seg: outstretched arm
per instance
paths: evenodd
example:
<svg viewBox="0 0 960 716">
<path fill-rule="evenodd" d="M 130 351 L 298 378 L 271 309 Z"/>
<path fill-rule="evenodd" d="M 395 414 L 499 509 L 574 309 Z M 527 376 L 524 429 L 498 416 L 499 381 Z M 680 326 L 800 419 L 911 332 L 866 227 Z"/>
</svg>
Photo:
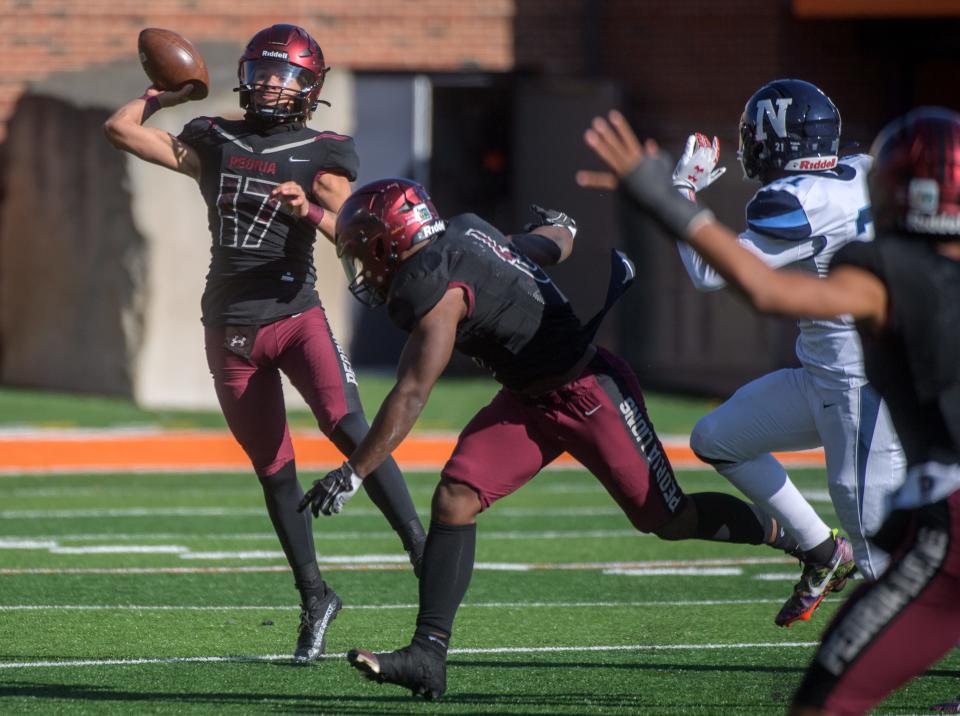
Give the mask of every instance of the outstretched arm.
<svg viewBox="0 0 960 716">
<path fill-rule="evenodd" d="M 885 286 L 875 275 L 855 267 L 843 266 L 831 272 L 825 280 L 795 271 L 776 272 L 757 257 L 740 246 L 734 233 L 714 219 L 709 212 L 699 211 L 672 189 L 669 168 L 660 156 L 656 143 L 650 140 L 642 145 L 619 111 L 612 111 L 607 118 L 596 117 L 585 135 L 585 142 L 616 176 L 621 187 L 637 204 L 640 209 L 660 222 L 674 238 L 686 241 L 759 311 L 800 317 L 828 318 L 846 314 L 875 326 L 883 325 L 886 317 L 887 297 Z"/>
<path fill-rule="evenodd" d="M 187 101 L 193 87 L 190 83 L 177 92 L 159 90 L 151 86 L 142 96 L 127 103 L 117 110 L 102 126 L 108 140 L 115 147 L 147 161 L 187 175 L 198 181 L 200 174 L 200 164 L 199 157 L 194 149 L 165 131 L 143 125 L 147 119 L 159 109 L 177 105 Z"/>
<path fill-rule="evenodd" d="M 466 316 L 467 306 L 462 288 L 453 288 L 448 290 L 438 303 L 419 320 L 406 343 L 400 358 L 397 381 L 378 411 L 367 434 L 343 466 L 317 481 L 300 503 L 300 511 L 310 507 L 314 515 L 339 512 L 344 502 L 359 489 L 362 478 L 375 470 L 408 435 L 426 403 L 432 389 L 450 360 L 455 342 L 457 324 Z"/>
<path fill-rule="evenodd" d="M 426 403 L 432 389 L 449 362 L 455 344 L 457 324 L 466 315 L 467 307 L 463 289 L 451 287 L 432 309 L 418 321 L 403 349 L 398 366 L 397 381 L 385 399 L 373 421 L 369 432 L 348 460 L 360 476 L 365 476 L 378 467 L 410 432 Z"/>
</svg>

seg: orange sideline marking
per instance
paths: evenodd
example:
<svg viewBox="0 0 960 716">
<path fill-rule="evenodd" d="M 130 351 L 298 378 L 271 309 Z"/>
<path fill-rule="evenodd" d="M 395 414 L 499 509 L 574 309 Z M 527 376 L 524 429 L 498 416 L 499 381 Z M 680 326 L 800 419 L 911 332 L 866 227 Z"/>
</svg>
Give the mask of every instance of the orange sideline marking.
<svg viewBox="0 0 960 716">
<path fill-rule="evenodd" d="M 74 436 L 46 436 L 41 432 L 0 436 L 0 472 L 7 473 L 99 471 L 155 470 L 249 470 L 249 461 L 230 433 L 211 431 L 180 431 L 105 435 L 90 431 Z M 393 454 L 397 462 L 406 469 L 440 470 L 456 445 L 455 435 L 415 436 L 404 441 Z M 298 464 L 305 469 L 325 470 L 342 462 L 343 457 L 327 439 L 314 433 L 294 433 L 293 438 Z M 706 468 L 680 439 L 663 443 L 671 464 L 677 468 Z M 784 464 L 797 467 L 822 467 L 824 463 L 822 450 L 776 453 Z M 570 468 L 580 466 L 569 454 L 563 454 L 552 466 Z"/>
</svg>

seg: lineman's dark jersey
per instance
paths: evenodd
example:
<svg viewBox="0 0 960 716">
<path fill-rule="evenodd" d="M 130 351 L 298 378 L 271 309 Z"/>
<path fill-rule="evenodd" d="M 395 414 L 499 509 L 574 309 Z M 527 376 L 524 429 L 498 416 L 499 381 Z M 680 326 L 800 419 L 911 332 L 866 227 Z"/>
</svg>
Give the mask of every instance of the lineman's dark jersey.
<svg viewBox="0 0 960 716">
<path fill-rule="evenodd" d="M 889 298 L 888 326 L 879 334 L 861 330 L 867 376 L 886 401 L 910 467 L 932 462 L 947 464 L 960 462 L 960 264 L 936 253 L 932 246 L 923 241 L 885 237 L 874 242 L 853 242 L 843 247 L 834 258 L 831 269 L 841 265 L 852 265 L 873 273 L 885 284 Z"/>
<path fill-rule="evenodd" d="M 286 181 L 297 181 L 308 193 L 318 172 L 331 172 L 356 180 L 358 161 L 352 138 L 331 132 L 319 132 L 297 125 L 279 125 L 258 133 L 242 120 L 200 117 L 188 123 L 178 137 L 198 153 L 201 165 L 200 188 L 208 209 L 208 220 L 212 238 L 212 256 L 202 303 L 202 320 L 205 325 L 260 325 L 320 304 L 315 288 L 313 250 L 317 230 L 307 222 L 295 218 L 267 197 L 276 186 Z"/>
<path fill-rule="evenodd" d="M 500 231 L 473 214 L 464 214 L 450 220 L 442 236 L 401 264 L 392 282 L 387 301 L 389 316 L 402 329 L 410 331 L 418 320 L 436 305 L 450 287 L 463 287 L 468 300 L 468 315 L 457 326 L 456 347 L 493 373 L 494 377 L 508 388 L 520 389 L 537 379 L 565 373 L 581 358 L 591 338 L 581 325 L 568 301 L 538 265 L 520 253 Z"/>
</svg>

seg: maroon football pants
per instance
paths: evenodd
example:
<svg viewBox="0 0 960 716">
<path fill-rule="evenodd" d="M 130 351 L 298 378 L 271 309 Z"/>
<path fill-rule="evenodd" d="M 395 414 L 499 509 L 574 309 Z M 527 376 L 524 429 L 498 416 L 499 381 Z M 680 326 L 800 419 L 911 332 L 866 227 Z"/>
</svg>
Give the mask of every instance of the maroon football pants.
<svg viewBox="0 0 960 716">
<path fill-rule="evenodd" d="M 686 499 L 677 482 L 662 446 L 647 415 L 640 386 L 628 364 L 601 348 L 581 376 L 556 390 L 531 398 L 503 388 L 470 422 L 460 435 L 455 451 L 442 471 L 442 477 L 468 485 L 478 493 L 483 509 L 521 487 L 565 450 L 596 476 L 638 529 L 649 532 L 658 529 L 677 513 Z"/>
<path fill-rule="evenodd" d="M 818 707 L 835 714 L 861 714 L 867 712 L 887 695 L 927 669 L 960 642 L 960 490 L 944 500 L 912 511 L 911 522 L 904 543 L 892 556 L 890 568 L 874 583 L 861 586 L 838 611 L 826 632 L 794 700 L 797 705 Z"/>
<path fill-rule="evenodd" d="M 206 355 L 220 405 L 232 433 L 247 454 L 258 476 L 264 477 L 274 474 L 294 457 L 281 385 L 281 370 L 302 396 L 314 415 L 322 432 L 329 437 L 345 414 L 362 411 L 355 375 L 346 356 L 335 341 L 321 306 L 262 326 L 256 333 L 248 359 L 236 354 L 225 346 L 228 328 L 222 326 L 205 328 Z"/>
</svg>

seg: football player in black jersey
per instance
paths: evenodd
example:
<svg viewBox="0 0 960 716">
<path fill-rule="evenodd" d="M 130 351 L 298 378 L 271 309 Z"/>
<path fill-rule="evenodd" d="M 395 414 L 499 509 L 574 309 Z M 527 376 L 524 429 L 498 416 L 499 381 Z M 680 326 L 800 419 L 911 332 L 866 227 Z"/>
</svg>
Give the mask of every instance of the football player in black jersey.
<svg viewBox="0 0 960 716">
<path fill-rule="evenodd" d="M 796 695 L 791 711 L 794 716 L 817 714 L 861 714 L 934 663 L 960 641 L 960 413 L 960 114 L 942 108 L 919 108 L 892 122 L 878 136 L 871 151 L 876 161 L 868 179 L 877 237 L 874 242 L 852 242 L 836 253 L 825 281 L 799 272 L 777 273 L 739 245 L 733 233 L 672 190 L 670 167 L 652 141 L 642 145 L 619 113 L 595 119 L 585 141 L 618 177 L 625 193 L 676 237 L 687 241 L 759 310 L 783 315 L 825 318 L 848 314 L 854 318 L 864 348 L 867 376 L 887 402 L 909 464 L 906 483 L 893 497 L 890 514 L 873 539 L 893 554 L 890 567 L 874 582 L 856 590 L 833 619 Z"/>
<path fill-rule="evenodd" d="M 356 489 L 357 478 L 370 474 L 408 434 L 455 348 L 487 367 L 504 388 L 466 426 L 436 488 L 420 586 L 420 608 L 411 645 L 386 655 L 356 649 L 348 655 L 352 664 L 373 680 L 401 685 L 430 699 L 444 693 L 446 655 L 455 613 L 466 592 L 473 569 L 477 514 L 523 485 L 566 450 L 597 477 L 637 529 L 671 540 L 695 538 L 796 549 L 773 519 L 732 495 L 716 493 L 683 494 L 649 418 L 638 381 L 624 361 L 591 342 L 605 312 L 630 284 L 636 274 L 628 260 L 616 251 L 604 310 L 583 326 L 566 298 L 542 268 L 563 261 L 572 250 L 577 225 L 565 213 L 533 207 L 538 220 L 523 233 L 508 237 L 476 215 L 462 214 L 444 222 L 421 185 L 406 179 L 387 179 L 360 188 L 342 205 L 336 226 L 336 248 L 352 278 L 351 291 L 367 305 L 385 303 L 392 321 L 411 334 L 401 355 L 397 382 L 374 419 L 370 432 L 341 468 L 315 483 L 300 505 L 327 514 L 339 511 Z"/>
<path fill-rule="evenodd" d="M 313 254 L 317 228 L 331 241 L 337 212 L 356 177 L 358 162 L 352 138 L 332 132 L 317 132 L 306 125 L 317 106 L 327 68 L 319 45 L 304 29 L 291 25 L 275 25 L 258 32 L 247 45 L 238 66 L 240 107 L 246 111 L 242 120 L 198 116 L 176 137 L 143 124 L 156 110 L 187 101 L 191 85 L 174 92 L 148 88 L 144 95 L 125 104 L 110 117 L 103 128 L 111 144 L 140 158 L 196 179 L 208 210 L 212 255 L 201 305 L 208 362 L 223 413 L 232 432 L 249 457 L 262 486 L 267 509 L 294 575 L 303 602 L 295 660 L 316 660 L 324 650 L 326 629 L 341 607 L 339 596 L 323 581 L 317 564 L 311 521 L 296 509 L 303 495 L 297 476 L 281 387 L 282 370 L 313 411 L 321 430 L 346 455 L 351 454 L 369 429 L 360 404 L 355 373 L 330 330 L 316 290 Z M 400 537 L 418 572 L 425 536 L 399 469 L 392 459 L 385 461 L 363 486 Z"/>
</svg>

